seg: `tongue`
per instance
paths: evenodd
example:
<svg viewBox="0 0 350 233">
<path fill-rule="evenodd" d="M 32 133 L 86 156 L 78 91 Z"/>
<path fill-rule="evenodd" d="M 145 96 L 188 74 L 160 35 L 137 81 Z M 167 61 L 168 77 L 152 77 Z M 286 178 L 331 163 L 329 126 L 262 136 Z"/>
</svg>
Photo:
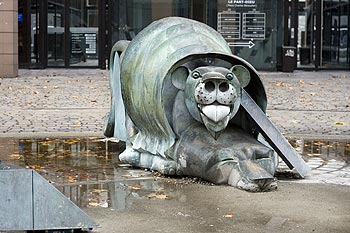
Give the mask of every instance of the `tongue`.
<svg viewBox="0 0 350 233">
<path fill-rule="evenodd" d="M 211 120 L 215 122 L 218 122 L 225 118 L 230 112 L 230 108 L 229 106 L 219 105 L 205 105 L 207 106 L 203 106 L 202 109 L 203 114 Z"/>
</svg>

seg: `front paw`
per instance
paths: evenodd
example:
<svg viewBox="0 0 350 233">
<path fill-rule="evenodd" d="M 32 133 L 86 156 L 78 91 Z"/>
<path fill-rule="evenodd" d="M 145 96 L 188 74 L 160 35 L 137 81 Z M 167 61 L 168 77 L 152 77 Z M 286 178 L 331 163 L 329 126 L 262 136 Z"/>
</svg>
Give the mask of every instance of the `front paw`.
<svg viewBox="0 0 350 233">
<path fill-rule="evenodd" d="M 263 168 L 257 164 L 251 161 L 240 161 L 239 165 L 231 171 L 228 181 L 228 184 L 235 187 L 248 191 L 255 192 L 265 191 L 269 191 L 277 189 L 277 180 L 269 173 Z"/>
<path fill-rule="evenodd" d="M 151 168 L 152 170 L 156 170 L 165 175 L 175 175 L 177 163 L 174 161 L 167 159 L 165 159 L 159 156 L 153 156 L 152 164 Z"/>
<path fill-rule="evenodd" d="M 126 148 L 119 156 L 119 160 L 124 163 L 127 163 L 134 166 L 139 166 L 140 162 L 140 152 L 136 151 L 131 148 Z"/>
</svg>

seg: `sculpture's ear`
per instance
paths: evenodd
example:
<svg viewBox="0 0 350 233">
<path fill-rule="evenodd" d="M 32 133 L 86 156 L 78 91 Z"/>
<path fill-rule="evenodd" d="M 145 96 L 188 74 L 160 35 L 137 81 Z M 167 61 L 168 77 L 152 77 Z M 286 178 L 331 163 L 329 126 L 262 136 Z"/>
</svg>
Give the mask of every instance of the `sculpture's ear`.
<svg viewBox="0 0 350 233">
<path fill-rule="evenodd" d="M 172 84 L 178 89 L 183 90 L 185 90 L 186 83 L 187 77 L 188 77 L 190 72 L 186 67 L 182 66 L 180 66 L 173 71 L 171 75 L 172 80 Z"/>
<path fill-rule="evenodd" d="M 239 81 L 241 85 L 242 88 L 246 87 L 249 84 L 250 80 L 250 74 L 248 70 L 248 69 L 241 65 L 236 65 L 232 67 L 231 70 L 235 75 Z"/>
</svg>

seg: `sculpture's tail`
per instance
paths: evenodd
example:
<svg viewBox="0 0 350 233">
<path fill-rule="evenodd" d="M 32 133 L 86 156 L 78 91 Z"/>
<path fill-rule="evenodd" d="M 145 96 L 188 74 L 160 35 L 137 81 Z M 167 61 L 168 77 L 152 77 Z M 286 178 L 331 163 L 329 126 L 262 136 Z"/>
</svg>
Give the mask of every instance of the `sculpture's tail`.
<svg viewBox="0 0 350 233">
<path fill-rule="evenodd" d="M 111 51 L 110 58 L 110 79 L 111 99 L 111 103 L 110 112 L 106 114 L 103 132 L 106 137 L 114 137 L 120 140 L 126 141 L 125 113 L 125 109 L 122 97 L 121 89 L 120 72 L 120 63 L 123 53 L 126 49 L 130 41 L 123 40 L 116 42 Z M 115 123 L 118 122 L 118 125 Z"/>
</svg>

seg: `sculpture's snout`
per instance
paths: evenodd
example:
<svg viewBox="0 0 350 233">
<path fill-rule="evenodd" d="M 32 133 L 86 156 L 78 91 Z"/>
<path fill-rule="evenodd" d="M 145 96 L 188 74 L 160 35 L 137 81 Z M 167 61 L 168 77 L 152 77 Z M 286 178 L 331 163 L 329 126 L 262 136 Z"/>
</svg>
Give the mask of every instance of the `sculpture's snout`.
<svg viewBox="0 0 350 233">
<path fill-rule="evenodd" d="M 203 80 L 201 83 L 199 83 L 195 90 L 195 94 L 197 103 L 204 105 L 207 105 L 212 104 L 216 102 L 219 104 L 224 105 L 231 105 L 237 97 L 237 94 L 234 88 L 227 80 L 224 79 L 214 78 L 210 79 Z"/>
<path fill-rule="evenodd" d="M 191 75 L 193 79 L 189 79 L 190 81 L 195 80 L 197 81 L 189 83 L 195 83 L 193 92 L 187 96 L 193 96 L 201 117 L 200 121 L 203 123 L 213 137 L 213 138 L 217 139 L 222 131 L 225 129 L 229 121 L 238 109 L 239 104 L 237 101 L 239 95 L 238 91 L 241 90 L 236 86 L 240 84 L 232 72 L 226 68 L 216 67 L 200 67 L 193 71 Z"/>
<path fill-rule="evenodd" d="M 236 100 L 237 96 L 236 92 L 234 88 L 226 79 L 216 78 L 209 78 L 211 79 L 206 79 L 199 83 L 195 90 L 195 94 L 196 100 L 200 107 L 201 112 L 212 121 L 216 123 L 221 121 L 227 117 L 230 113 L 232 104 Z"/>
</svg>

